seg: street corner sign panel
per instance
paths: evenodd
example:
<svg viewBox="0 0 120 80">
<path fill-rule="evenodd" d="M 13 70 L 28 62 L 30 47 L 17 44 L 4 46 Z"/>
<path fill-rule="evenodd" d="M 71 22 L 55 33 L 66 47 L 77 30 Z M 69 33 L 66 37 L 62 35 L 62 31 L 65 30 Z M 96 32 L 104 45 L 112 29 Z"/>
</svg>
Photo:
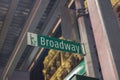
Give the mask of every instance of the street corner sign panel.
<svg viewBox="0 0 120 80">
<path fill-rule="evenodd" d="M 30 45 L 34 46 L 38 46 L 38 41 L 37 34 L 31 33 L 28 32 L 27 35 L 27 44 Z"/>
<path fill-rule="evenodd" d="M 75 53 L 79 53 L 82 54 L 82 50 L 81 45 L 82 44 L 71 41 L 63 40 L 55 38 L 53 38 L 46 36 L 42 36 L 38 34 L 28 32 L 27 35 L 27 44 L 32 46 L 36 46 L 52 49 L 59 50 L 67 52 Z"/>
</svg>

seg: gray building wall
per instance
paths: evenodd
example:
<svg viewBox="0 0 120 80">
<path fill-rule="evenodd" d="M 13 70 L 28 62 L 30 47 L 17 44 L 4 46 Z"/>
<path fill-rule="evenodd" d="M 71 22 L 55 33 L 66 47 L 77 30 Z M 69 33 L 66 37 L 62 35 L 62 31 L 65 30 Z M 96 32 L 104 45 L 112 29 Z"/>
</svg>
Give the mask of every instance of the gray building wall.
<svg viewBox="0 0 120 80">
<path fill-rule="evenodd" d="M 7 79 L 9 80 L 30 80 L 30 72 L 18 71 L 14 71 L 12 75 Z M 2 70 L 0 70 L 0 75 L 2 75 Z"/>
</svg>

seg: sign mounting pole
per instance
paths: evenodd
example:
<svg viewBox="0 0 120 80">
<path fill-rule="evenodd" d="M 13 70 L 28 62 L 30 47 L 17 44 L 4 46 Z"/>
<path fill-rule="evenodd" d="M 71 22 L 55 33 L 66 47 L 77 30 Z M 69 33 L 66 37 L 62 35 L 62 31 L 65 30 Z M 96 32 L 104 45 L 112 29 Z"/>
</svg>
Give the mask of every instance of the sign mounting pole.
<svg viewBox="0 0 120 80">
<path fill-rule="evenodd" d="M 119 64 L 120 58 L 119 58 L 120 56 L 120 29 L 118 25 L 117 20 L 114 13 L 112 9 L 112 4 L 111 6 L 110 0 L 104 0 L 106 1 L 100 0 L 87 0 L 89 12 L 92 25 L 92 27 L 95 39 L 97 50 L 101 68 L 103 76 L 103 79 L 106 80 L 120 80 L 120 62 Z"/>
</svg>

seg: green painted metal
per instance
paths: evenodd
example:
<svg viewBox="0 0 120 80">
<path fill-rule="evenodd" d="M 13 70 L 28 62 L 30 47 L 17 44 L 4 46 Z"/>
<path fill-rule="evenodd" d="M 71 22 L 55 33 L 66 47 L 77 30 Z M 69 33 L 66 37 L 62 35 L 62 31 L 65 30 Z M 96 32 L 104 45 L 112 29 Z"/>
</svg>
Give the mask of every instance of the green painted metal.
<svg viewBox="0 0 120 80">
<path fill-rule="evenodd" d="M 69 80 L 72 76 L 76 74 L 81 75 L 83 75 L 86 71 L 85 67 L 85 63 L 84 60 L 82 60 L 79 65 L 76 66 L 64 79 L 65 80 Z"/>
<path fill-rule="evenodd" d="M 98 80 L 100 79 L 90 77 L 79 75 L 75 75 L 70 79 L 68 80 Z"/>
</svg>

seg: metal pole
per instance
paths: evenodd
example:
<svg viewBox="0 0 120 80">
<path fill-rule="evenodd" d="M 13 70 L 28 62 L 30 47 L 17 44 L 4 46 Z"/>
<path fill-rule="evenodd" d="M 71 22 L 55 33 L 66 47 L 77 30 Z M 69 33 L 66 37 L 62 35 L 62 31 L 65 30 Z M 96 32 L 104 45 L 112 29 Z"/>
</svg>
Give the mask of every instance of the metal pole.
<svg viewBox="0 0 120 80">
<path fill-rule="evenodd" d="M 97 55 L 97 51 L 96 51 L 94 39 L 93 34 L 91 27 L 91 22 L 90 24 L 89 16 L 85 14 L 80 15 L 82 16 L 79 15 L 82 14 L 77 11 L 79 10 L 84 11 L 81 13 L 84 13 L 85 8 L 84 5 L 84 0 L 75 0 L 75 4 L 77 12 L 78 16 L 79 14 L 78 18 L 79 32 L 80 30 L 81 43 L 83 43 L 83 46 L 84 44 L 86 54 L 84 58 L 85 60 L 86 72 L 87 76 L 99 78 L 100 80 L 102 79 L 100 69 L 99 63 Z"/>
<path fill-rule="evenodd" d="M 113 11 L 112 8 L 110 1 L 111 0 L 104 0 L 106 1 L 100 0 L 87 0 L 89 12 L 90 13 L 90 17 L 91 21 L 94 34 L 96 45 L 98 53 L 98 55 L 100 62 L 102 72 L 103 76 L 103 79 L 106 80 L 120 80 L 120 63 L 119 65 L 120 57 L 119 59 L 120 53 L 120 30 L 118 25 L 117 20 Z"/>
</svg>

